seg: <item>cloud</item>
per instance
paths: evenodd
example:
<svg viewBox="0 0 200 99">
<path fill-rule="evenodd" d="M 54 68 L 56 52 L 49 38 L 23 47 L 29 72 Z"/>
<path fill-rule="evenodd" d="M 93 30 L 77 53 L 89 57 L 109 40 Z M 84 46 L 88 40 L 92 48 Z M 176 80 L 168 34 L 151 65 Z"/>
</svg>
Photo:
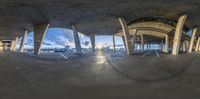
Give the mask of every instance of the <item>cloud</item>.
<svg viewBox="0 0 200 99">
<path fill-rule="evenodd" d="M 82 45 L 89 46 L 89 41 L 86 41 L 81 43 L 84 44 Z"/>
<path fill-rule="evenodd" d="M 47 32 L 45 39 L 46 40 L 47 40 L 52 43 L 54 43 L 61 46 L 65 46 L 70 45 L 68 44 L 74 42 L 73 34 L 71 30 L 58 28 L 54 29 L 56 28 L 50 28 Z"/>
<path fill-rule="evenodd" d="M 43 42 L 43 44 L 48 46 L 52 45 L 52 44 L 45 42 Z"/>
</svg>

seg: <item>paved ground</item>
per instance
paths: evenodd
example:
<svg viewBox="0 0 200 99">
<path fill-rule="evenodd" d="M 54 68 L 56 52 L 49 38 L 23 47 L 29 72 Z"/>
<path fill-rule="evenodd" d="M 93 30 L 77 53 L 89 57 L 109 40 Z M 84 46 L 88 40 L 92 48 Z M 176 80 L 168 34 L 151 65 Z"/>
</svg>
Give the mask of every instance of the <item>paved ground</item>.
<svg viewBox="0 0 200 99">
<path fill-rule="evenodd" d="M 137 55 L 133 56 L 128 56 L 123 53 L 106 53 L 98 52 L 94 54 L 88 54 L 77 57 L 71 57 L 67 60 L 56 54 L 55 56 L 51 55 L 43 55 L 36 57 L 26 54 L 4 53 L 0 53 L 0 99 L 200 99 L 200 54 L 183 54 L 176 57 L 174 56 L 162 54 L 161 57 L 151 56 L 147 56 L 145 57 Z"/>
</svg>

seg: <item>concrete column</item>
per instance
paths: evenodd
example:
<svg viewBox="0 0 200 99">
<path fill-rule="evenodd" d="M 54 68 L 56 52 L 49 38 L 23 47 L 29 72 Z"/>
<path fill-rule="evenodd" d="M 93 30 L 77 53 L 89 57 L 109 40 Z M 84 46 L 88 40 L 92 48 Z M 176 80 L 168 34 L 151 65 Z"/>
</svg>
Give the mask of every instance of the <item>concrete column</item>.
<svg viewBox="0 0 200 99">
<path fill-rule="evenodd" d="M 180 42 L 180 45 L 179 50 L 182 51 L 183 49 L 182 42 Z"/>
<path fill-rule="evenodd" d="M 137 38 L 137 29 L 134 29 L 133 32 L 134 34 L 132 38 L 132 49 L 135 50 L 135 45 Z"/>
<path fill-rule="evenodd" d="M 10 51 L 13 51 L 15 42 L 14 40 L 10 42 L 12 43 L 11 44 Z M 4 50 L 6 50 L 6 44 L 4 44 Z"/>
<path fill-rule="evenodd" d="M 183 52 L 186 52 L 186 42 L 184 41 L 182 42 Z"/>
<path fill-rule="evenodd" d="M 74 39 L 75 43 L 76 53 L 82 53 L 81 46 L 78 33 L 76 29 L 75 25 L 72 25 L 73 35 L 74 33 Z"/>
<path fill-rule="evenodd" d="M 180 16 L 177 24 L 175 33 L 174 38 L 173 47 L 172 51 L 172 55 L 178 55 L 179 51 L 180 44 L 181 40 L 182 30 L 184 26 L 185 21 L 187 17 L 187 15 L 183 15 L 181 16 Z"/>
<path fill-rule="evenodd" d="M 149 44 L 149 50 L 151 50 L 151 44 Z"/>
<path fill-rule="evenodd" d="M 200 51 L 200 46 L 199 44 L 198 51 Z"/>
<path fill-rule="evenodd" d="M 35 55 L 39 55 L 40 54 L 40 50 L 44 39 L 44 37 L 48 29 L 49 25 L 48 23 L 46 24 L 39 24 L 34 26 L 34 53 Z"/>
<path fill-rule="evenodd" d="M 200 42 L 200 36 L 197 41 L 195 51 L 198 51 Z"/>
<path fill-rule="evenodd" d="M 0 51 L 3 51 L 3 44 L 1 40 L 0 41 Z"/>
<path fill-rule="evenodd" d="M 142 52 L 144 51 L 144 35 L 142 33 L 141 38 L 141 40 Z"/>
<path fill-rule="evenodd" d="M 164 51 L 163 42 L 163 40 L 161 40 L 160 46 L 160 50 L 163 51 Z"/>
<path fill-rule="evenodd" d="M 122 36 L 123 43 L 125 47 L 125 49 L 127 49 L 126 45 L 125 38 L 126 37 Z"/>
<path fill-rule="evenodd" d="M 185 40 L 185 51 L 188 52 L 189 50 L 188 42 L 189 41 Z"/>
<path fill-rule="evenodd" d="M 165 35 L 165 48 L 164 52 L 167 53 L 169 52 L 169 36 L 167 35 Z"/>
<path fill-rule="evenodd" d="M 12 51 L 16 51 L 16 49 L 18 41 L 18 37 L 17 36 L 14 42 L 13 49 Z"/>
<path fill-rule="evenodd" d="M 24 33 L 24 34 L 21 41 L 19 52 L 23 52 L 24 48 L 24 44 L 25 44 L 28 31 L 26 30 Z"/>
<path fill-rule="evenodd" d="M 197 32 L 197 28 L 194 28 L 192 31 L 192 36 L 190 41 L 189 50 L 188 52 L 191 53 L 193 49 L 194 42 L 195 36 Z"/>
<path fill-rule="evenodd" d="M 135 50 L 139 49 L 138 48 L 138 44 L 135 44 Z"/>
<path fill-rule="evenodd" d="M 114 35 L 112 36 L 113 42 L 113 51 L 116 52 L 116 48 L 115 41 L 115 36 Z"/>
<path fill-rule="evenodd" d="M 91 34 L 90 37 L 91 44 L 93 52 L 95 52 L 95 34 Z"/>
<path fill-rule="evenodd" d="M 186 45 L 186 52 L 189 52 L 189 49 L 190 41 L 187 40 L 185 41 Z M 194 44 L 193 43 L 193 45 L 194 45 Z"/>
<path fill-rule="evenodd" d="M 130 36 L 128 27 L 126 22 L 124 18 L 120 17 L 119 20 L 120 23 L 124 34 L 125 42 L 126 47 L 127 51 L 127 54 L 130 55 L 133 53 L 133 50 L 131 42 L 131 37 Z"/>
</svg>

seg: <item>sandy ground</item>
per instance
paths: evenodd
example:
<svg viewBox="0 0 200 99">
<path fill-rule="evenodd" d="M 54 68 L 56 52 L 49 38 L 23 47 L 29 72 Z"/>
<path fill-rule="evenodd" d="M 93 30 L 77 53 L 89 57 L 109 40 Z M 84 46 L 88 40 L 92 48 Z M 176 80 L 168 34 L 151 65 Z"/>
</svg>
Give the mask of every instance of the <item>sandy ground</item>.
<svg viewBox="0 0 200 99">
<path fill-rule="evenodd" d="M 28 54 L 6 53 L 0 53 L 0 99 L 200 99 L 200 54 L 195 53 L 191 54 L 183 54 L 176 56 L 162 54 L 161 57 L 151 56 L 147 56 L 145 57 L 137 55 L 132 56 L 128 56 L 123 53 L 115 52 L 117 53 L 109 53 L 97 52 L 81 55 L 70 55 L 68 60 L 64 59 L 61 55 L 57 54 L 50 54 L 52 55 L 43 54 L 39 56 L 36 56 Z"/>
</svg>

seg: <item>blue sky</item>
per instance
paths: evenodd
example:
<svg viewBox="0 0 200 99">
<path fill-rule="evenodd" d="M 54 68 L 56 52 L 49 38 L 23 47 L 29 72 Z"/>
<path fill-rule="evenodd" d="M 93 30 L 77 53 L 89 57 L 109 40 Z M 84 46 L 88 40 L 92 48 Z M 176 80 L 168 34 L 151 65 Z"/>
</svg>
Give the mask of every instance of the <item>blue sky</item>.
<svg viewBox="0 0 200 99">
<path fill-rule="evenodd" d="M 74 42 L 73 32 L 71 30 L 62 28 L 49 28 L 45 36 L 44 41 L 42 47 L 43 48 L 55 48 L 55 47 L 59 48 L 63 48 L 68 45 L 71 47 L 69 48 L 74 48 L 75 45 Z M 108 35 L 102 35 L 100 36 L 96 36 L 96 44 L 97 48 L 98 46 L 111 45 L 112 47 L 113 43 L 112 40 L 112 36 Z M 89 37 L 86 36 L 81 33 L 79 33 L 79 36 L 82 48 L 87 48 L 91 47 L 91 45 Z M 25 49 L 28 48 L 33 48 L 33 32 L 29 32 L 31 33 L 28 33 L 25 45 Z M 121 45 L 123 44 L 122 39 L 121 37 L 115 37 L 115 40 L 117 45 Z M 21 37 L 18 42 L 18 46 L 17 46 L 18 48 L 21 41 Z M 88 46 L 87 43 L 87 42 L 89 42 Z"/>
</svg>

